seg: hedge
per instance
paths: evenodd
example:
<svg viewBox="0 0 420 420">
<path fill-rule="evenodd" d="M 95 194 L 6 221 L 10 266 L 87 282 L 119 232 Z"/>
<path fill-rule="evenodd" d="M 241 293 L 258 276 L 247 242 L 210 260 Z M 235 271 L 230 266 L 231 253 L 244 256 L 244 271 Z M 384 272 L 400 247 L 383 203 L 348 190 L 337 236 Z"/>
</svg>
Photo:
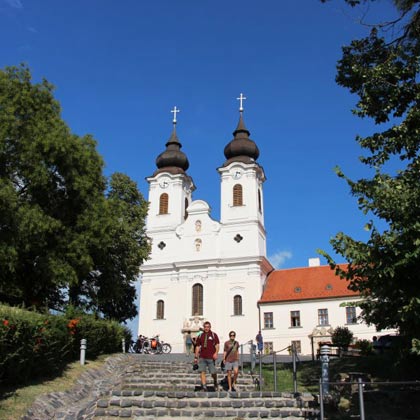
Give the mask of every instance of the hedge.
<svg viewBox="0 0 420 420">
<path fill-rule="evenodd" d="M 93 315 L 84 314 L 71 311 L 63 315 L 42 314 L 0 304 L 0 383 L 15 384 L 21 384 L 40 376 L 49 376 L 59 373 L 68 362 L 78 359 L 80 354 L 80 340 L 84 337 L 87 341 L 86 359 L 95 359 L 98 355 L 120 352 L 123 338 L 129 343 L 131 339 L 131 332 L 125 327 L 116 322 L 99 319 Z"/>
</svg>

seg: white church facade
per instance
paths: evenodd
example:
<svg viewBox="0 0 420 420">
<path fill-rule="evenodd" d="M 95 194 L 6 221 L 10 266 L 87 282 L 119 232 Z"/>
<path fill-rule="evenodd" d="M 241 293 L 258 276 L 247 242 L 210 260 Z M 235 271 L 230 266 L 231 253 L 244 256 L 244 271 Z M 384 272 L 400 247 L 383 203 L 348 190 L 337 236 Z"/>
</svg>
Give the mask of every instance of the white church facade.
<svg viewBox="0 0 420 420">
<path fill-rule="evenodd" d="M 258 330 L 258 318 L 257 305 L 267 274 L 274 269 L 266 258 L 266 235 L 264 225 L 263 185 L 265 180 L 264 170 L 257 162 L 259 151 L 244 123 L 241 106 L 239 122 L 232 141 L 227 144 L 224 151 L 226 159 L 218 169 L 221 183 L 220 199 L 221 203 L 220 222 L 211 218 L 209 205 L 203 200 L 193 200 L 194 182 L 187 172 L 189 164 L 176 133 L 176 116 L 172 134 L 166 144 L 166 150 L 156 158 L 157 170 L 147 180 L 149 184 L 149 211 L 147 221 L 147 235 L 151 240 L 152 248 L 150 258 L 142 267 L 139 333 L 149 336 L 157 334 L 172 345 L 173 352 L 183 352 L 186 331 L 197 332 L 205 320 L 209 320 L 222 341 L 227 340 L 229 330 L 235 330 L 241 343 L 255 337 Z"/>
<path fill-rule="evenodd" d="M 263 169 L 258 162 L 259 150 L 244 123 L 241 93 L 239 124 L 233 133 L 234 138 L 224 148 L 225 160 L 218 169 L 220 177 L 220 222 L 211 218 L 209 205 L 204 200 L 193 200 L 194 182 L 187 172 L 189 163 L 176 132 L 176 106 L 174 110 L 173 130 L 164 150 L 156 159 L 157 170 L 146 179 L 149 185 L 149 209 L 146 227 L 151 243 L 151 255 L 142 267 L 139 322 L 139 333 L 148 336 L 159 334 L 164 341 L 171 343 L 173 353 L 185 352 L 185 335 L 189 330 L 194 336 L 205 321 L 209 321 L 222 342 L 228 339 L 229 330 L 235 330 L 241 345 L 254 338 L 260 329 L 266 342 L 266 349 L 280 350 L 294 342 L 299 345 L 302 353 L 311 354 L 313 340 L 328 340 L 334 327 L 347 325 L 361 338 L 370 338 L 376 334 L 374 327 L 369 327 L 354 318 L 347 324 L 342 303 L 349 299 L 357 301 L 357 296 L 348 290 L 344 280 L 338 279 L 328 267 L 318 268 L 309 267 L 283 276 L 284 270 L 275 270 L 266 257 L 266 234 L 264 224 L 263 185 L 266 179 Z M 327 325 L 319 314 L 329 313 Z M 244 346 L 244 352 L 249 353 L 249 346 Z M 303 288 L 304 293 L 295 292 Z"/>
</svg>

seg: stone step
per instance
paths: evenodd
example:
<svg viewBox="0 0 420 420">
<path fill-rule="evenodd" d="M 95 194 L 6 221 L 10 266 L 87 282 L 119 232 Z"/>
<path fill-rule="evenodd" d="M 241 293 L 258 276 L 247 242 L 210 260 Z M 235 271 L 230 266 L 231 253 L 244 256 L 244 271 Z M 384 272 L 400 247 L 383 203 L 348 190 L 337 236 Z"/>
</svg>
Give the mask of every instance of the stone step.
<svg viewBox="0 0 420 420">
<path fill-rule="evenodd" d="M 185 377 L 152 376 L 142 377 L 124 377 L 120 380 L 126 384 L 138 384 L 155 382 L 174 383 L 184 383 L 188 384 L 195 383 L 200 381 L 198 374 L 193 376 Z M 252 385 L 255 383 L 253 378 L 249 378 L 237 377 L 237 384 Z M 218 376 L 218 383 L 225 377 Z M 212 381 L 211 377 L 209 375 L 207 380 Z"/>
<path fill-rule="evenodd" d="M 108 399 L 104 398 L 98 401 L 95 413 L 95 418 L 120 417 L 130 418 L 159 417 L 190 417 L 201 418 L 214 417 L 235 419 L 249 418 L 315 419 L 318 413 L 310 407 L 311 395 L 304 395 L 296 397 L 288 393 L 260 392 L 239 392 L 235 393 L 217 392 L 161 392 L 145 391 L 140 394 L 134 394 L 124 399 L 124 395 L 118 396 L 118 391 L 114 391 L 112 397 Z"/>
</svg>

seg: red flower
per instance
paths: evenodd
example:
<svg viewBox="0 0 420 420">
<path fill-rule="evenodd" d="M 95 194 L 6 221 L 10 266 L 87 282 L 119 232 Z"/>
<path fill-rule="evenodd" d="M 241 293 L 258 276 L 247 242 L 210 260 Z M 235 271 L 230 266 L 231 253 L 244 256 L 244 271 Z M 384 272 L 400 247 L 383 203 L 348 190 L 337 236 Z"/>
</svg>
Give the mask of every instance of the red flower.
<svg viewBox="0 0 420 420">
<path fill-rule="evenodd" d="M 9 321 L 6 319 L 3 320 L 3 325 L 7 327 L 9 325 Z"/>
<path fill-rule="evenodd" d="M 78 324 L 80 320 L 78 319 L 72 319 L 68 322 L 67 326 L 69 329 L 70 334 L 74 335 L 76 331 L 77 324 Z"/>
</svg>

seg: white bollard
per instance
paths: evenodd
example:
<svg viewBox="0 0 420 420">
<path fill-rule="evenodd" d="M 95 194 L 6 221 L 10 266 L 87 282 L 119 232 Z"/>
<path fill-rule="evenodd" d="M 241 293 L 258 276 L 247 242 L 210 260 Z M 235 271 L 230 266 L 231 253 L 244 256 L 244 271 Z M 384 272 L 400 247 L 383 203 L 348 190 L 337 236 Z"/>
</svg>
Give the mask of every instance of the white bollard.
<svg viewBox="0 0 420 420">
<path fill-rule="evenodd" d="M 85 363 L 85 359 L 87 344 L 87 340 L 85 339 L 81 339 L 80 354 L 80 365 L 82 365 L 82 367 Z"/>
<path fill-rule="evenodd" d="M 122 342 L 122 352 L 125 353 L 126 352 L 125 345 L 125 340 L 123 337 Z"/>
</svg>

